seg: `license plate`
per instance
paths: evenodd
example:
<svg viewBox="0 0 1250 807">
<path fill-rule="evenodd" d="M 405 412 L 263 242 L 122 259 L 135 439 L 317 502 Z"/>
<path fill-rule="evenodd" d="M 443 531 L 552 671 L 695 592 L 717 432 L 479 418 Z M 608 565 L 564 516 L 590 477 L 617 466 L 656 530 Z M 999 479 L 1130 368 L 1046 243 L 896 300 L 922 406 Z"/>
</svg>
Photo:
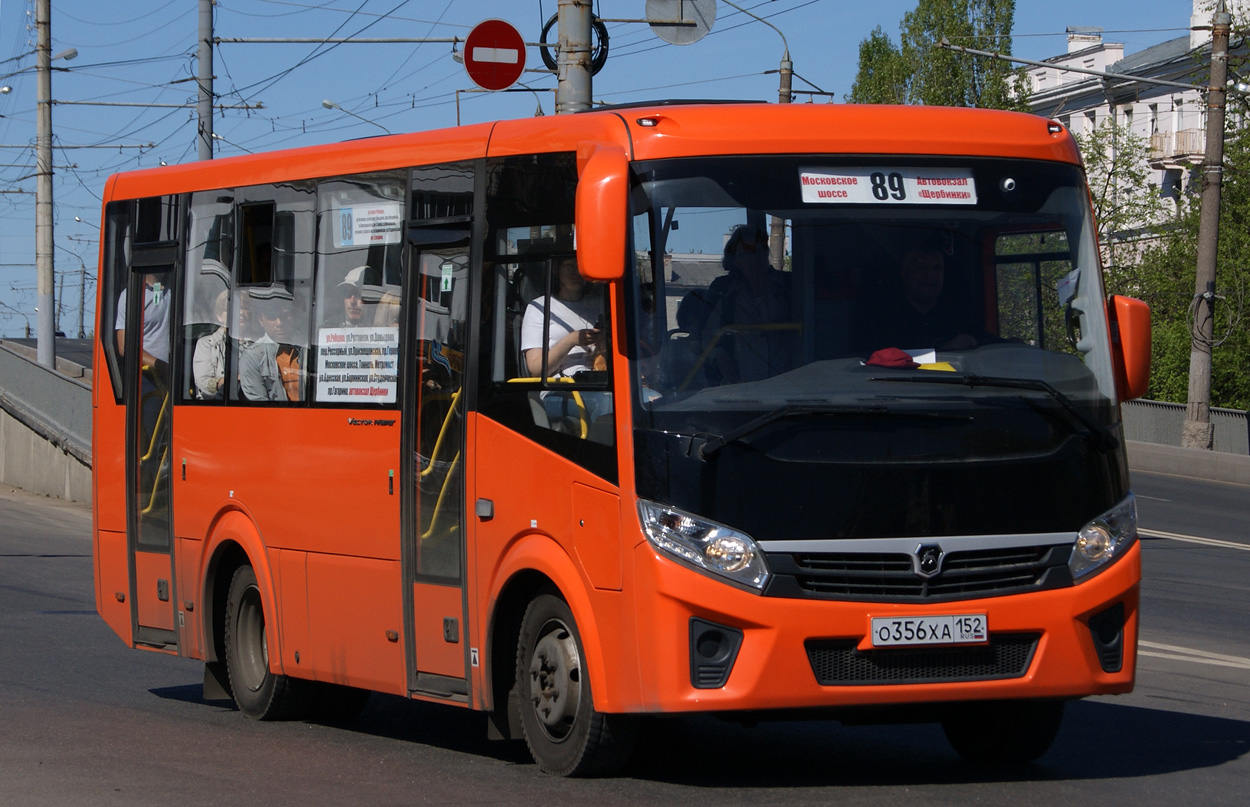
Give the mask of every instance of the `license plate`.
<svg viewBox="0 0 1250 807">
<path fill-rule="evenodd" d="M 986 614 L 963 614 L 959 615 L 884 617 L 871 619 L 872 646 L 885 647 L 986 643 L 988 639 Z"/>
</svg>

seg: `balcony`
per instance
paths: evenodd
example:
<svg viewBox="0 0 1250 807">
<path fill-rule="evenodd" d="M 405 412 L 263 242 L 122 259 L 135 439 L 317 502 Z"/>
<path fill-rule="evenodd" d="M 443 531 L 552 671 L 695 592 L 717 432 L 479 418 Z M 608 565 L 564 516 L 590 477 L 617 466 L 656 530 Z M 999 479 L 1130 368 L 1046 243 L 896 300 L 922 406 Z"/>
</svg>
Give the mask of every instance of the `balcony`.
<svg viewBox="0 0 1250 807">
<path fill-rule="evenodd" d="M 1181 168 L 1201 162 L 1204 158 L 1206 134 L 1203 129 L 1186 129 L 1173 132 L 1161 132 L 1151 135 L 1149 147 L 1149 160 L 1151 167 L 1156 169 Z"/>
</svg>

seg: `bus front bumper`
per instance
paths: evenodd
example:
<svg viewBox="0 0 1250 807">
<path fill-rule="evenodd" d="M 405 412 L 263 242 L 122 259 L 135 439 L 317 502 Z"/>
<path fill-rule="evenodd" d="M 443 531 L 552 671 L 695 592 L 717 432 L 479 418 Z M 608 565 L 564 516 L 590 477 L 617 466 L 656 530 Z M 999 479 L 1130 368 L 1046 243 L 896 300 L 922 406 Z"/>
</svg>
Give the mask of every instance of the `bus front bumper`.
<svg viewBox="0 0 1250 807">
<path fill-rule="evenodd" d="M 1046 591 L 939 603 L 876 603 L 765 597 L 721 582 L 663 557 L 644 542 L 634 549 L 642 702 L 627 711 L 660 712 L 777 710 L 1015 698 L 1069 698 L 1131 691 L 1134 683 L 1141 561 L 1139 543 L 1105 570 L 1078 585 Z M 990 645 L 928 646 L 874 650 L 868 631 L 873 617 L 920 617 L 985 614 Z"/>
</svg>

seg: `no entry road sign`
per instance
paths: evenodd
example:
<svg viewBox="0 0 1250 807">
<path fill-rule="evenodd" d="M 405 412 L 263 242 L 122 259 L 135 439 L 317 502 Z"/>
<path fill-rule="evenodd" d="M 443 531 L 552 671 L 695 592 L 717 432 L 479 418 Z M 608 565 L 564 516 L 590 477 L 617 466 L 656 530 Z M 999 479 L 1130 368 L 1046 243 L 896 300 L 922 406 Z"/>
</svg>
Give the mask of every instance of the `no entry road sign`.
<svg viewBox="0 0 1250 807">
<path fill-rule="evenodd" d="M 469 76 L 478 86 L 488 90 L 501 90 L 513 85 L 522 74 L 525 63 L 525 43 L 517 29 L 507 22 L 495 18 L 478 23 L 469 33 L 465 41 L 464 64 Z"/>
</svg>

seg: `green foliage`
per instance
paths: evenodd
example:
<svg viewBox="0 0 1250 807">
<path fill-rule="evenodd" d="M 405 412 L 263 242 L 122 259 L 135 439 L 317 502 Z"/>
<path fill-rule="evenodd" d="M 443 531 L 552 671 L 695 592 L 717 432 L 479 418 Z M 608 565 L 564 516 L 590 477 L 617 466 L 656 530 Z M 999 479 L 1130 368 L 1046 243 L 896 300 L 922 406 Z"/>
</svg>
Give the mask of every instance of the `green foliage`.
<svg viewBox="0 0 1250 807">
<path fill-rule="evenodd" d="M 1142 252 L 1140 261 L 1108 274 L 1108 291 L 1139 297 L 1152 306 L 1152 376 L 1148 398 L 1183 403 L 1187 400 L 1200 207 L 1200 199 L 1194 196 L 1180 213 L 1175 225 Z M 1225 167 L 1220 216 L 1214 332 L 1216 343 L 1212 351 L 1211 406 L 1250 410 L 1250 338 L 1244 317 L 1250 298 L 1250 237 L 1245 223 L 1250 217 L 1250 129 L 1243 127 L 1229 132 L 1225 144 Z"/>
<path fill-rule="evenodd" d="M 901 54 L 879 25 L 859 46 L 859 66 L 857 76 L 847 100 L 852 103 L 901 104 L 906 103 L 907 71 Z"/>
<path fill-rule="evenodd" d="M 860 45 L 858 74 L 847 100 L 854 103 L 900 103 L 1009 109 L 1028 111 L 1027 94 L 1013 95 L 1012 86 L 1025 87 L 1022 69 L 1014 69 L 1005 61 L 965 54 L 938 46 L 942 40 L 974 49 L 1010 54 L 1015 0 L 919 0 L 915 9 L 905 14 L 900 26 L 900 42 L 897 47 L 879 26 Z"/>
<path fill-rule="evenodd" d="M 1084 161 L 1092 199 L 1100 244 L 1103 248 L 1105 263 L 1113 273 L 1122 261 L 1134 261 L 1137 247 L 1123 245 L 1124 240 L 1137 238 L 1167 222 L 1170 212 L 1156 188 L 1150 184 L 1150 170 L 1147 163 L 1148 145 L 1145 139 L 1118 125 L 1111 119 L 1090 132 L 1076 137 Z"/>
</svg>

